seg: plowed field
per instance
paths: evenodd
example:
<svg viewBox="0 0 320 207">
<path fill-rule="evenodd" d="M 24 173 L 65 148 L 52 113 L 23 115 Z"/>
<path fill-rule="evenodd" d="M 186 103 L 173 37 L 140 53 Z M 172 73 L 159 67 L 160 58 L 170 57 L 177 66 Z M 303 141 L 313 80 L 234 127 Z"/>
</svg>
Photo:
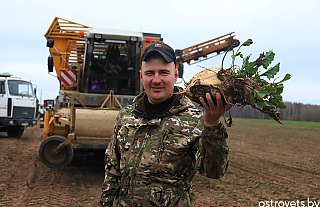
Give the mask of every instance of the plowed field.
<svg viewBox="0 0 320 207">
<path fill-rule="evenodd" d="M 211 180 L 199 175 L 195 177 L 193 184 L 197 198 L 197 206 L 267 206 L 267 200 L 270 207 L 272 199 L 274 207 L 276 200 L 283 207 L 289 202 L 299 202 L 299 206 L 308 206 L 308 200 L 318 204 L 320 197 L 320 131 L 316 130 L 281 128 L 276 128 L 261 126 L 244 125 L 239 123 L 252 124 L 259 124 L 259 121 L 253 121 L 234 119 L 235 125 L 227 129 L 229 134 L 228 143 L 230 150 L 230 164 L 226 175 L 218 180 Z M 39 159 L 38 152 L 41 141 L 42 128 L 37 127 L 25 129 L 25 133 L 20 139 L 8 138 L 6 133 L 0 133 L 0 206 L 98 206 L 104 173 L 103 155 L 82 157 L 64 169 L 51 169 L 45 166 Z M 266 125 L 265 121 L 261 124 Z"/>
</svg>

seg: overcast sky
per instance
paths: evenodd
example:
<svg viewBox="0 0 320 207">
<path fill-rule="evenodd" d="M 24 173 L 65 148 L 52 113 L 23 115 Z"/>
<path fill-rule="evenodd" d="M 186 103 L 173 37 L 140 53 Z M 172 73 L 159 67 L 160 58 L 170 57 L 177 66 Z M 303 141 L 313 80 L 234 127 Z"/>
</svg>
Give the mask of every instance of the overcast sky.
<svg viewBox="0 0 320 207">
<path fill-rule="evenodd" d="M 276 53 L 273 65 L 280 62 L 280 68 L 279 79 L 287 73 L 292 75 L 292 79 L 284 83 L 285 87 L 283 97 L 285 101 L 296 102 L 307 104 L 320 104 L 320 72 L 319 68 L 320 52 L 320 0 L 272 0 L 268 1 L 258 0 L 175 0 L 147 1 L 139 0 L 131 1 L 97 0 L 85 1 L 79 0 L 75 1 L 59 0 L 52 1 L 34 0 L 12 0 L 1 2 L 0 11 L 0 25 L 1 29 L 0 36 L 1 45 L 0 50 L 0 72 L 9 72 L 14 75 L 30 80 L 37 86 L 39 99 L 42 91 L 42 99 L 57 97 L 59 88 L 58 79 L 47 74 L 47 58 L 49 54 L 44 35 L 54 18 L 56 16 L 92 27 L 158 33 L 162 35 L 164 41 L 176 49 L 181 49 L 234 31 L 238 40 L 242 42 L 249 38 L 253 39 L 254 44 L 241 50 L 246 55 L 252 53 L 252 60 L 256 59 L 261 52 L 272 50 Z M 197 64 L 204 67 L 221 66 L 222 55 Z M 195 65 L 189 67 L 185 62 L 185 79 L 189 80 L 193 75 L 203 69 Z M 230 66 L 230 54 L 225 63 L 225 67 Z"/>
</svg>

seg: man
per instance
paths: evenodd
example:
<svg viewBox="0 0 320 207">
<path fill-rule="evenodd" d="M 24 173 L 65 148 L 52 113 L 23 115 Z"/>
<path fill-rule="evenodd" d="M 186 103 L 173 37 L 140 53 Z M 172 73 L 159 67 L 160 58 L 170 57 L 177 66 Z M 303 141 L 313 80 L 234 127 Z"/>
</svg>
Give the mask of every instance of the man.
<svg viewBox="0 0 320 207">
<path fill-rule="evenodd" d="M 102 189 L 101 204 L 105 206 L 181 206 L 195 206 L 195 196 L 192 189 L 191 182 L 197 171 L 210 178 L 220 178 L 225 173 L 228 163 L 228 147 L 226 142 L 227 134 L 225 129 L 220 122 L 220 118 L 230 105 L 223 106 L 220 94 L 216 94 L 217 106 L 214 105 L 211 96 L 207 93 L 208 106 L 202 98 L 200 100 L 205 109 L 204 113 L 195 107 L 186 96 L 176 93 L 178 89 L 174 85 L 178 77 L 178 73 L 175 67 L 176 59 L 174 51 L 171 47 L 161 42 L 157 42 L 146 48 L 142 57 L 142 67 L 140 73 L 140 78 L 145 91 L 136 97 L 133 104 L 121 110 L 116 120 L 114 132 L 106 153 L 106 173 Z M 229 102 L 233 101 L 229 97 Z"/>
</svg>

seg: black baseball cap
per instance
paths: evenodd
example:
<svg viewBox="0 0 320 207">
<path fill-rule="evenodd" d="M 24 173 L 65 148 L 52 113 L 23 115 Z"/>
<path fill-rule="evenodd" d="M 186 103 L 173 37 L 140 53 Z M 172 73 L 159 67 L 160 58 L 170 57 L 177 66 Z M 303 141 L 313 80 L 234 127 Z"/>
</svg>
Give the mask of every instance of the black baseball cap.
<svg viewBox="0 0 320 207">
<path fill-rule="evenodd" d="M 166 61 L 168 63 L 174 62 L 175 65 L 176 63 L 176 58 L 175 53 L 172 47 L 171 47 L 163 42 L 159 41 L 160 42 L 156 42 L 148 46 L 145 50 L 142 56 L 142 60 L 140 61 L 145 61 L 147 57 L 150 52 L 155 51 L 160 53 Z"/>
</svg>

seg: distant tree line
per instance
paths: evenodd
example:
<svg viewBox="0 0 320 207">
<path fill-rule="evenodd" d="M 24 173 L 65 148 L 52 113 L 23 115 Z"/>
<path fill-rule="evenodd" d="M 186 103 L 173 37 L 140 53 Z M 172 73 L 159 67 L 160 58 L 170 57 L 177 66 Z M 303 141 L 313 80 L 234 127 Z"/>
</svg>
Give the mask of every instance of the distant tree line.
<svg viewBox="0 0 320 207">
<path fill-rule="evenodd" d="M 282 114 L 281 116 L 281 120 L 301 121 L 320 122 L 320 105 L 304 104 L 300 103 L 296 103 L 286 102 L 287 108 L 285 109 L 275 109 Z M 231 117 L 244 118 L 269 119 L 271 119 L 269 116 L 263 113 L 256 109 L 254 109 L 250 106 L 248 106 L 248 105 L 243 108 L 233 107 L 229 110 L 230 112 Z M 226 116 L 230 115 L 227 111 Z"/>
</svg>

